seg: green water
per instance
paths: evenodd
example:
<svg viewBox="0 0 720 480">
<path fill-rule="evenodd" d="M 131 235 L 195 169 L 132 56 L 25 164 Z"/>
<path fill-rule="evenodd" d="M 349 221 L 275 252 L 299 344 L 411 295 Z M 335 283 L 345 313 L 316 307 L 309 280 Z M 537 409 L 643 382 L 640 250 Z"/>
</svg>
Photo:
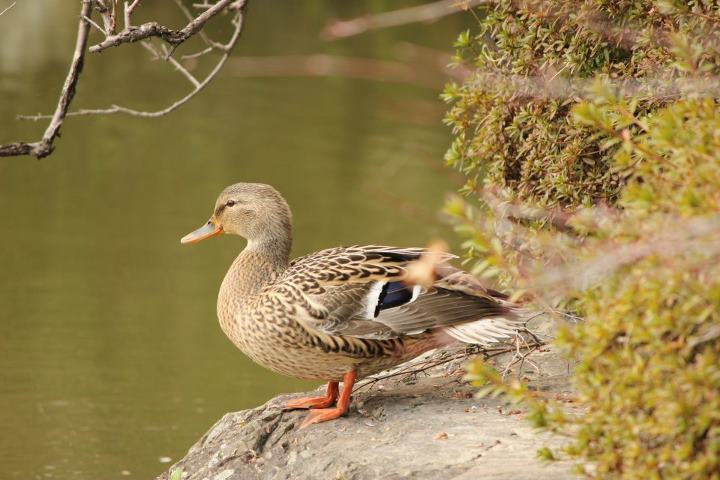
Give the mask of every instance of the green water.
<svg viewBox="0 0 720 480">
<path fill-rule="evenodd" d="M 445 193 L 456 187 L 440 165 L 450 134 L 440 123 L 443 111 L 437 89 L 397 83 L 339 78 L 250 78 L 232 64 L 205 92 L 173 115 L 151 121 L 121 116 L 72 118 L 65 124 L 54 155 L 40 162 L 27 157 L 0 160 L 0 479 L 66 478 L 79 479 L 150 478 L 167 468 L 160 457 L 178 458 L 225 412 L 256 406 L 279 392 L 304 390 L 316 384 L 280 377 L 250 363 L 221 333 L 214 314 L 217 289 L 227 267 L 243 244 L 239 238 L 222 237 L 194 246 L 181 246 L 178 238 L 208 219 L 216 194 L 230 182 L 257 181 L 273 184 L 285 194 L 295 213 L 295 255 L 335 245 L 362 243 L 423 245 L 436 236 L 451 237 L 438 212 Z M 14 121 L 15 114 L 51 111 L 65 72 L 76 29 L 77 3 L 64 0 L 22 0 L 0 20 L 0 142 L 37 139 L 46 125 Z M 281 55 L 319 53 L 390 59 L 400 41 L 446 50 L 468 19 L 457 16 L 432 25 L 418 25 L 377 32 L 341 42 L 326 44 L 316 34 L 328 19 L 402 6 L 411 2 L 274 1 L 252 2 L 246 29 L 235 55 Z M 89 56 L 75 107 L 99 107 L 117 103 L 140 108 L 160 108 L 187 91 L 187 84 L 163 62 L 148 62 L 146 52 L 137 45 Z M 171 2 L 141 6 L 147 18 L 173 16 Z M 415 65 L 417 78 L 439 75 Z"/>
</svg>

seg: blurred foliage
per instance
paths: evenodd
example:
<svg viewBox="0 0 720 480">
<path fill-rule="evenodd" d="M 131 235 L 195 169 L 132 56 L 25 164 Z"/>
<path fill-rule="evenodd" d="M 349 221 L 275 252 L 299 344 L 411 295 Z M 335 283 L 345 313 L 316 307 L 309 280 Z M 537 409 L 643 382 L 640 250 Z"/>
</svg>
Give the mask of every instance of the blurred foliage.
<svg viewBox="0 0 720 480">
<path fill-rule="evenodd" d="M 584 2 L 506 0 L 477 11 L 479 31 L 458 36 L 455 66 L 469 71 L 464 84 L 449 84 L 444 94 L 455 139 L 446 156 L 447 163 L 467 176 L 460 197 L 450 200 L 446 209 L 457 218 L 459 233 L 466 239 L 467 259 L 475 273 L 511 289 L 550 313 L 572 310 L 585 321 L 560 328 L 556 343 L 577 361 L 574 379 L 578 410 L 572 414 L 516 381 L 503 382 L 496 372 L 477 362 L 469 367 L 470 376 L 484 393 L 526 403 L 533 425 L 573 434 L 563 453 L 580 460 L 578 468 L 592 478 L 720 478 L 720 109 L 716 95 L 720 86 L 720 4 L 716 1 L 589 0 Z M 561 453 L 544 449 L 538 454 L 547 459 L 557 458 Z"/>
</svg>

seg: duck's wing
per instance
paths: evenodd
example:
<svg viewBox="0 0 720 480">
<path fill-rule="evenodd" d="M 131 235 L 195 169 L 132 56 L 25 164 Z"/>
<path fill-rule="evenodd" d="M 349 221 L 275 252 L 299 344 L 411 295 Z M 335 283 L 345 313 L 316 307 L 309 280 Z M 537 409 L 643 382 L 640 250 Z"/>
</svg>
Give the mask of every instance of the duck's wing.
<svg viewBox="0 0 720 480">
<path fill-rule="evenodd" d="M 307 327 L 331 334 L 363 338 L 386 339 L 418 334 L 440 328 L 454 338 L 472 343 L 491 343 L 514 333 L 520 321 L 519 309 L 508 301 L 503 294 L 484 287 L 473 277 L 453 267 L 444 265 L 436 269 L 437 281 L 429 288 L 406 284 L 407 266 L 424 255 L 441 255 L 435 260 L 439 263 L 449 260 L 453 255 L 432 253 L 420 248 L 400 248 L 380 246 L 357 246 L 325 250 L 295 260 L 280 278 L 278 284 L 293 292 L 294 300 L 307 314 L 299 317 Z"/>
</svg>

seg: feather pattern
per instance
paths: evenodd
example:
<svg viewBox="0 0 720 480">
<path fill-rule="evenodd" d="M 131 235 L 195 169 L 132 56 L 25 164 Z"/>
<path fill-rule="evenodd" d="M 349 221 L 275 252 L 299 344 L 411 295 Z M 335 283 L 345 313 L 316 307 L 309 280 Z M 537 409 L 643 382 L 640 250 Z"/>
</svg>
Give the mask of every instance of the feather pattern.
<svg viewBox="0 0 720 480">
<path fill-rule="evenodd" d="M 401 249 L 383 246 L 353 247 L 326 250 L 295 260 L 278 281 L 303 286 L 303 293 L 314 308 L 306 323 L 311 327 L 330 334 L 369 339 L 389 339 L 421 334 L 434 329 L 448 327 L 447 333 L 459 340 L 477 343 L 490 343 L 513 334 L 522 320 L 518 314 L 519 310 L 511 305 L 503 294 L 484 287 L 468 274 L 447 265 L 437 273 L 442 276 L 429 289 L 405 284 L 406 267 L 425 253 L 425 249 Z M 453 255 L 445 255 L 439 260 L 449 260 Z M 368 314 L 370 309 L 375 313 L 371 318 Z M 485 322 L 478 322 L 486 318 L 494 320 Z"/>
</svg>

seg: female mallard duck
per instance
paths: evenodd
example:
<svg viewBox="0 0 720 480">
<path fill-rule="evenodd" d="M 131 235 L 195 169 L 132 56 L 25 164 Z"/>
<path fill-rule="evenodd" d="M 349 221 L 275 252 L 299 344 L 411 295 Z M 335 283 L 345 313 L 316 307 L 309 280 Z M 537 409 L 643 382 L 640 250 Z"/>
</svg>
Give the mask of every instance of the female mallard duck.
<svg viewBox="0 0 720 480">
<path fill-rule="evenodd" d="M 291 212 L 284 198 L 271 186 L 252 183 L 238 183 L 225 189 L 218 198 L 211 218 L 205 225 L 182 238 L 181 243 L 194 243 L 222 233 L 238 235 L 247 239 L 247 246 L 233 262 L 220 287 L 216 311 L 222 330 L 236 346 L 257 363 L 276 372 L 299 378 L 329 381 L 326 396 L 299 399 L 289 403 L 287 408 L 315 408 L 301 426 L 338 418 L 347 411 L 353 384 L 358 377 L 365 377 L 407 361 L 427 351 L 456 341 L 487 344 L 514 334 L 521 320 L 518 310 L 501 293 L 483 288 L 473 277 L 448 265 L 435 266 L 435 282 L 427 287 L 405 283 L 409 265 L 427 252 L 423 249 L 376 246 L 361 246 L 330 248 L 289 261 L 292 242 Z M 338 386 L 342 379 L 344 387 L 340 394 Z M 453 256 L 445 255 L 440 260 L 445 261 Z"/>
</svg>

